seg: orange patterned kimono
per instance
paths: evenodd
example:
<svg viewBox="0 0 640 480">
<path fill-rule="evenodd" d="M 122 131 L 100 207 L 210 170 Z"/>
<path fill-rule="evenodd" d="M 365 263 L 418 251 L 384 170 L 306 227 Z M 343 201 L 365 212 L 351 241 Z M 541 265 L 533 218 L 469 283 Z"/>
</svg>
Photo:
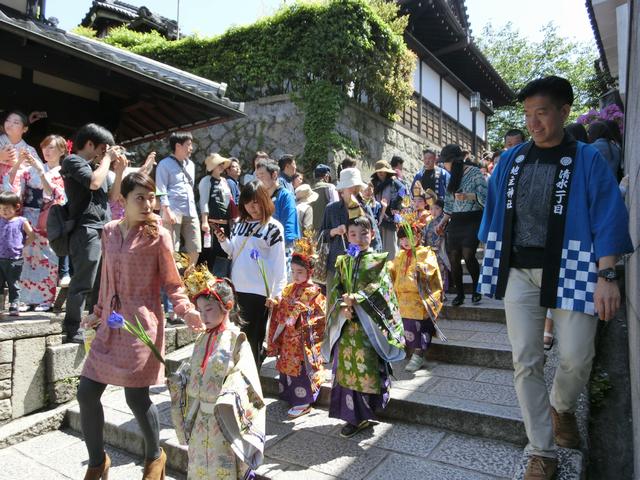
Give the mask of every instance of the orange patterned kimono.
<svg viewBox="0 0 640 480">
<path fill-rule="evenodd" d="M 297 284 L 291 283 L 284 288 L 281 300 L 274 310 L 270 325 L 268 339 L 268 355 L 278 355 L 276 367 L 281 374 L 291 377 L 298 377 L 304 373 L 308 376 L 313 392 L 317 391 L 323 380 L 323 368 L 320 352 L 326 321 L 324 308 L 326 300 L 319 287 L 313 283 Z"/>
</svg>

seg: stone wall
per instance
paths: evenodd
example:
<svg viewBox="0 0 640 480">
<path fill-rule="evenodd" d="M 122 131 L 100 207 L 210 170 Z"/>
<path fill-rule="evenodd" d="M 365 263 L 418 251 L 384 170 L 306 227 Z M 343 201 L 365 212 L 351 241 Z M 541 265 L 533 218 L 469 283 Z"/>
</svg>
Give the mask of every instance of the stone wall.
<svg viewBox="0 0 640 480">
<path fill-rule="evenodd" d="M 0 424 L 5 423 L 15 418 L 21 417 L 46 406 L 48 401 L 46 389 L 45 358 L 46 347 L 62 343 L 61 322 L 44 318 L 35 318 L 4 323 L 0 329 Z"/>
<path fill-rule="evenodd" d="M 192 158 L 199 166 L 198 177 L 205 174 L 201 164 L 208 153 L 218 152 L 226 156 L 235 156 L 241 160 L 244 172 L 250 168 L 249 163 L 256 150 L 264 150 L 276 159 L 286 152 L 298 157 L 304 152 L 305 140 L 303 130 L 304 115 L 290 99 L 288 95 L 279 95 L 265 98 L 244 104 L 247 117 L 193 131 L 195 148 Z M 426 139 L 397 124 L 388 121 L 358 104 L 350 103 L 345 109 L 337 122 L 336 131 L 346 140 L 350 147 L 360 152 L 357 158 L 363 161 L 362 169 L 365 173 L 369 173 L 374 162 L 381 159 L 390 160 L 393 155 L 401 155 L 405 160 L 405 171 L 416 172 L 421 165 L 421 150 L 429 144 Z M 141 158 L 148 152 L 154 150 L 158 153 L 158 158 L 163 158 L 167 153 L 167 141 L 155 141 L 135 147 Z M 329 154 L 325 162 L 335 167 L 346 155 L 345 151 L 337 151 Z"/>
</svg>

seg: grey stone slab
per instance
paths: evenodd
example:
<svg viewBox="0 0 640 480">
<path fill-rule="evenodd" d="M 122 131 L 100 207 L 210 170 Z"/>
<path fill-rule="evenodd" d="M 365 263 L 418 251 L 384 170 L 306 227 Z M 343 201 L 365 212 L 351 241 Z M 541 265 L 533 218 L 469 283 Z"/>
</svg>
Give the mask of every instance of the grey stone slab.
<svg viewBox="0 0 640 480">
<path fill-rule="evenodd" d="M 61 430 L 55 430 L 55 431 L 44 434 L 25 441 L 15 445 L 15 448 L 22 453 L 32 458 L 36 458 L 44 452 L 53 453 L 67 448 L 76 443 L 83 443 L 81 437 Z"/>
<path fill-rule="evenodd" d="M 429 388 L 426 392 L 444 396 L 449 396 L 467 400 L 472 400 L 499 405 L 518 407 L 518 402 L 515 390 L 512 386 L 497 385 L 457 379 L 443 379 L 436 384 Z"/>
<path fill-rule="evenodd" d="M 11 363 L 13 360 L 13 340 L 6 340 L 1 342 L 0 343 L 0 363 Z"/>
<path fill-rule="evenodd" d="M 276 443 L 284 438 L 293 432 L 293 425 L 284 423 L 267 420 L 266 423 L 266 438 L 265 449 L 268 449 Z"/>
<path fill-rule="evenodd" d="M 391 454 L 372 472 L 367 476 L 367 480 L 415 479 L 426 480 L 491 480 L 496 478 L 481 473 L 431 461 L 424 459 L 407 455 L 395 454 Z"/>
<path fill-rule="evenodd" d="M 374 447 L 362 446 L 355 442 L 340 438 L 332 438 L 328 441 L 327 437 L 314 432 L 307 429 L 295 432 L 274 445 L 268 452 L 269 457 L 304 467 L 323 473 L 346 479 L 356 479 L 369 478 L 369 472 L 379 464 L 386 455 L 385 451 Z"/>
<path fill-rule="evenodd" d="M 498 332 L 494 333 L 481 332 L 477 332 L 468 339 L 468 341 L 479 342 L 477 343 L 496 344 L 510 346 L 510 343 L 508 337 L 505 333 Z"/>
<path fill-rule="evenodd" d="M 283 461 L 270 458 L 266 456 L 262 465 L 257 469 L 256 473 L 262 478 L 272 480 L 298 480 L 302 478 L 305 480 L 335 480 L 337 477 L 312 470 L 297 465 L 293 465 Z"/>
<path fill-rule="evenodd" d="M 9 419 L 12 415 L 12 411 L 11 400 L 7 398 L 7 399 L 0 400 L 0 421 Z"/>
<path fill-rule="evenodd" d="M 393 376 L 391 380 L 392 388 L 399 388 L 411 390 L 423 390 L 432 386 L 439 381 L 439 377 L 434 376 L 431 371 L 425 369 L 421 369 L 415 372 L 407 372 L 404 368 L 408 361 L 404 361 L 394 364 Z"/>
<path fill-rule="evenodd" d="M 432 369 L 429 370 L 434 376 L 466 380 L 470 380 L 480 372 L 482 371 L 482 367 L 449 364 L 439 363 Z"/>
<path fill-rule="evenodd" d="M 473 320 L 440 320 L 438 323 L 439 327 L 445 331 L 445 335 L 448 336 L 447 331 L 466 331 L 475 332 L 496 333 L 504 331 L 504 325 L 496 323 L 472 321 Z"/>
<path fill-rule="evenodd" d="M 79 382 L 79 377 L 73 377 L 48 384 L 49 402 L 55 404 L 61 404 L 75 399 L 77 395 L 77 389 Z"/>
<path fill-rule="evenodd" d="M 512 353 L 510 347 L 506 345 L 494 344 L 487 344 L 470 341 L 450 339 L 445 343 L 434 340 L 429 350 L 428 355 L 429 359 L 443 363 L 469 365 L 493 368 L 513 369 Z"/>
<path fill-rule="evenodd" d="M 287 413 L 289 405 L 282 401 L 273 399 L 264 399 L 267 406 L 266 416 L 269 421 L 286 425 L 293 431 L 297 431 L 306 429 L 323 434 L 329 434 L 344 423 L 340 420 L 328 417 L 327 412 L 317 408 L 313 408 L 309 414 L 293 419 L 288 418 Z"/>
<path fill-rule="evenodd" d="M 444 334 L 449 341 L 463 341 L 467 340 L 471 338 L 475 332 L 473 331 L 441 327 Z M 440 341 L 437 339 L 432 340 L 436 343 Z"/>
<path fill-rule="evenodd" d="M 66 411 L 68 407 L 57 407 L 57 408 L 36 413 L 17 419 L 0 426 L 0 449 L 6 448 L 12 445 L 22 443 L 52 431 L 59 429 L 63 423 Z"/>
<path fill-rule="evenodd" d="M 85 354 L 84 346 L 76 343 L 67 343 L 60 345 L 46 348 L 47 368 L 47 378 L 49 382 L 53 382 L 66 379 L 72 377 L 80 376 L 84 364 Z"/>
<path fill-rule="evenodd" d="M 35 479 L 58 480 L 69 480 L 70 477 L 64 475 L 48 467 L 34 461 L 17 450 L 13 446 L 0 451 L 0 462 L 2 474 L 2 478 L 14 480 L 31 480 Z"/>
<path fill-rule="evenodd" d="M 502 323 L 505 323 L 504 305 L 502 300 L 497 300 L 484 297 L 480 303 L 475 305 L 468 302 L 459 307 L 454 307 L 447 303 L 441 312 L 441 318 L 453 320 L 467 320 Z"/>
<path fill-rule="evenodd" d="M 400 453 L 405 453 L 426 458 L 432 452 L 445 436 L 447 432 L 427 426 L 421 425 L 415 425 L 398 422 L 394 423 L 384 422 L 379 422 L 371 429 L 367 429 L 359 433 L 350 439 L 362 445 L 368 445 Z M 335 430 L 334 435 L 339 435 L 339 431 Z"/>
<path fill-rule="evenodd" d="M 1 380 L 10 379 L 12 374 L 12 364 L 0 364 L 0 378 Z"/>
<path fill-rule="evenodd" d="M 492 369 L 483 369 L 480 373 L 475 379 L 476 381 L 481 382 L 499 385 L 510 386 L 514 386 L 514 373 L 512 370 Z"/>
<path fill-rule="evenodd" d="M 46 403 L 45 398 L 46 387 L 45 380 L 45 361 L 46 342 L 44 337 L 18 339 L 14 343 L 14 371 L 19 372 L 12 379 L 12 418 L 17 418 L 44 407 Z"/>
<path fill-rule="evenodd" d="M 3 322 L 0 331 L 0 341 L 7 340 L 35 337 L 43 337 L 55 334 L 60 334 L 62 330 L 61 319 L 55 319 L 45 315 L 30 312 L 21 315 L 18 320 L 12 320 Z"/>
<path fill-rule="evenodd" d="M 12 383 L 10 378 L 2 380 L 0 380 L 0 399 L 7 399 L 11 397 L 11 393 Z"/>
<path fill-rule="evenodd" d="M 512 478 L 515 468 L 522 455 L 522 449 L 515 445 L 482 438 L 451 434 L 444 439 L 429 458 L 460 467 L 467 468 L 488 474 Z"/>
<path fill-rule="evenodd" d="M 54 334 L 56 335 L 50 335 L 46 337 L 46 343 L 47 347 L 62 345 L 63 341 L 63 335 L 59 334 Z"/>
</svg>

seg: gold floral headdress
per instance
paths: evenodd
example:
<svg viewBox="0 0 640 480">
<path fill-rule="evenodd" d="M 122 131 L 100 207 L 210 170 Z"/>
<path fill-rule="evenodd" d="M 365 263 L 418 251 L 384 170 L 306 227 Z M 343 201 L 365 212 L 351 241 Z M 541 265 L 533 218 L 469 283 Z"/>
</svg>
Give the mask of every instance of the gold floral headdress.
<svg viewBox="0 0 640 480">
<path fill-rule="evenodd" d="M 316 237 L 314 229 L 308 229 L 303 232 L 303 236 L 301 238 L 294 241 L 294 247 L 293 255 L 300 257 L 310 268 L 312 264 L 310 260 L 315 259 L 315 239 Z"/>
<path fill-rule="evenodd" d="M 215 285 L 224 280 L 213 275 L 208 269 L 206 264 L 200 264 L 200 265 L 187 269 L 183 280 L 189 297 L 193 303 L 199 296 L 208 295 L 218 296 L 215 290 Z"/>
</svg>

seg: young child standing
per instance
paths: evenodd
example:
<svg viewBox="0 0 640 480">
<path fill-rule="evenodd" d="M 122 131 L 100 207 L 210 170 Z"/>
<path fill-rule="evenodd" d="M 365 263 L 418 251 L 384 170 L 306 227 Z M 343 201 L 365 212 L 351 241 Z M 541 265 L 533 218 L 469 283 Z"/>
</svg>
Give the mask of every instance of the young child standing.
<svg viewBox="0 0 640 480">
<path fill-rule="evenodd" d="M 393 285 L 400 307 L 400 311 L 403 321 L 404 331 L 407 353 L 413 353 L 405 369 L 410 372 L 415 372 L 424 365 L 424 357 L 433 337 L 436 332 L 435 323 L 442 307 L 442 283 L 436 255 L 430 247 L 420 246 L 421 236 L 417 227 L 413 226 L 414 246 L 403 227 L 399 229 L 398 234 L 400 249 L 397 256 L 389 264 L 390 273 L 393 281 Z M 415 248 L 415 259 L 413 248 Z"/>
<path fill-rule="evenodd" d="M 268 356 L 278 356 L 276 367 L 279 372 L 280 397 L 291 405 L 288 416 L 295 418 L 309 413 L 311 404 L 317 399 L 324 376 L 323 362 L 320 355 L 321 343 L 324 333 L 326 320 L 325 315 L 325 306 L 326 300 L 319 287 L 311 279 L 315 262 L 313 242 L 305 231 L 305 237 L 294 242 L 294 252 L 292 256 L 291 273 L 292 282 L 286 286 L 274 310 L 269 329 L 268 342 Z"/>
<path fill-rule="evenodd" d="M 19 196 L 11 191 L 0 192 L 0 291 L 7 284 L 9 295 L 9 316 L 19 316 L 19 306 L 20 290 L 19 283 L 22 271 L 23 263 L 22 253 L 25 245 L 32 243 L 35 238 L 33 230 L 27 219 L 18 215 L 21 206 Z"/>
<path fill-rule="evenodd" d="M 431 247 L 436 254 L 438 260 L 438 264 L 442 280 L 444 294 L 448 291 L 448 284 L 449 272 L 451 267 L 445 246 L 445 237 L 437 232 L 437 228 L 444 217 L 444 211 L 443 213 L 444 204 L 443 200 L 437 199 L 429 207 L 431 219 L 422 231 L 423 245 Z"/>
<path fill-rule="evenodd" d="M 350 244 L 347 254 L 337 257 L 335 287 L 331 294 L 329 314 L 322 351 L 323 357 L 328 359 L 333 358 L 333 382 L 329 416 L 347 421 L 341 432 L 342 437 L 351 437 L 372 424 L 368 420 L 375 418 L 375 409 L 385 407 L 389 399 L 389 386 L 390 363 L 404 359 L 404 341 L 402 321 L 386 264 L 387 252 L 375 253 L 370 247 L 373 234 L 373 225 L 368 217 L 360 216 L 349 221 L 347 231 Z"/>
<path fill-rule="evenodd" d="M 197 409 L 190 433 L 186 439 L 189 445 L 188 480 L 253 478 L 250 473 L 262 463 L 264 450 L 266 409 L 263 399 L 258 372 L 247 337 L 239 329 L 240 317 L 235 299 L 235 290 L 230 280 L 214 277 L 203 264 L 185 275 L 185 284 L 190 298 L 196 305 L 207 331 L 196 339 L 190 363 L 190 374 L 186 389 L 187 408 L 193 407 Z M 169 383 L 173 406 L 179 403 L 179 393 L 173 389 Z"/>
</svg>

